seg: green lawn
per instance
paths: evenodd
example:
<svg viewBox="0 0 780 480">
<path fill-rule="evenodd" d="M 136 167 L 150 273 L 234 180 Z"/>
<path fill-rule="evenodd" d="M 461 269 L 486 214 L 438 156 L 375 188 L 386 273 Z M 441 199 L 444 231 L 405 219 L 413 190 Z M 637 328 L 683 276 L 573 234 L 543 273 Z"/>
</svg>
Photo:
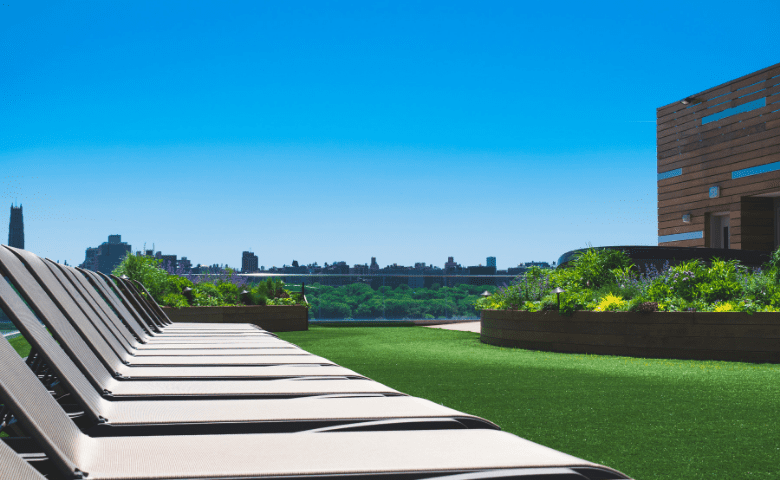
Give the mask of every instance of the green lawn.
<svg viewBox="0 0 780 480">
<path fill-rule="evenodd" d="M 9 342 L 16 350 L 22 357 L 27 357 L 30 352 L 30 346 L 28 342 L 20 335 L 9 339 Z"/>
<path fill-rule="evenodd" d="M 279 333 L 280 337 L 395 389 L 491 420 L 504 430 L 536 442 L 591 461 L 611 466 L 637 479 L 780 479 L 780 365 L 706 361 L 691 361 L 551 353 L 502 348 L 479 343 L 479 334 L 418 327 L 336 327 L 312 326 L 310 331 Z"/>
</svg>

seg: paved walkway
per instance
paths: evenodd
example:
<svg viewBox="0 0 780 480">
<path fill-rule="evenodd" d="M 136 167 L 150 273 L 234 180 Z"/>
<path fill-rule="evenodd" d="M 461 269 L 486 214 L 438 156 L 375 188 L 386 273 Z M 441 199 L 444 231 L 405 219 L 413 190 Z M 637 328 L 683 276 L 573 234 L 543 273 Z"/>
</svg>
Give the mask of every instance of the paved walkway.
<svg viewBox="0 0 780 480">
<path fill-rule="evenodd" d="M 473 322 L 463 322 L 448 324 L 438 325 L 426 326 L 426 328 L 438 328 L 451 330 L 466 331 L 480 333 L 481 321 L 475 321 Z"/>
</svg>

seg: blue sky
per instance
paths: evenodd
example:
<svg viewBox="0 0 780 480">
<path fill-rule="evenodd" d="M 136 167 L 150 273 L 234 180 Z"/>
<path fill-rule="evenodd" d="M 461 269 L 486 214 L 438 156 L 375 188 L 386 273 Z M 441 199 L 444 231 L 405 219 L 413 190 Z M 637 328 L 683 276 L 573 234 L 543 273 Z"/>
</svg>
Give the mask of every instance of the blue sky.
<svg viewBox="0 0 780 480">
<path fill-rule="evenodd" d="M 655 109 L 737 77 L 780 62 L 780 35 L 769 19 L 780 17 L 780 2 L 755 0 L 749 8 L 733 8 L 733 2 L 341 2 L 172 2 L 46 2 L 8 0 L 0 6 L 0 200 L 4 213 L 17 198 L 24 207 L 27 250 L 76 265 L 84 260 L 84 250 L 118 233 L 137 250 L 147 247 L 190 258 L 194 263 L 240 265 L 241 251 L 252 248 L 263 265 L 339 261 L 366 263 L 375 255 L 380 264 L 426 262 L 441 266 L 449 255 L 463 265 L 484 264 L 486 256 L 496 256 L 499 269 L 534 260 L 555 261 L 563 252 L 588 245 L 657 244 L 656 202 Z M 7 239 L 8 212 L 0 217 L 0 242 Z"/>
</svg>

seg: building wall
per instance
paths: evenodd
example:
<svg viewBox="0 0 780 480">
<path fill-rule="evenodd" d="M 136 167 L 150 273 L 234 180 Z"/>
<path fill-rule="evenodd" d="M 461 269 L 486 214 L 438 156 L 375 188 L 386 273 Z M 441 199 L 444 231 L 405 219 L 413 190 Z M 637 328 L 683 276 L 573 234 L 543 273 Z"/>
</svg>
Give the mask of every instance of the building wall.
<svg viewBox="0 0 780 480">
<path fill-rule="evenodd" d="M 121 262 L 124 257 L 131 253 L 131 246 L 126 243 L 111 243 L 105 242 L 97 248 L 96 261 L 98 271 L 109 275 Z"/>
<path fill-rule="evenodd" d="M 713 241 L 713 218 L 720 213 L 727 213 L 729 224 L 729 248 L 740 249 L 771 250 L 776 242 L 776 230 L 773 198 L 758 195 L 780 195 L 780 63 L 691 96 L 686 106 L 679 101 L 657 109 L 658 232 L 658 245 L 667 246 L 710 247 Z M 721 189 L 719 197 L 711 198 L 708 190 L 715 185 Z M 690 223 L 683 222 L 683 214 L 690 214 Z"/>
</svg>

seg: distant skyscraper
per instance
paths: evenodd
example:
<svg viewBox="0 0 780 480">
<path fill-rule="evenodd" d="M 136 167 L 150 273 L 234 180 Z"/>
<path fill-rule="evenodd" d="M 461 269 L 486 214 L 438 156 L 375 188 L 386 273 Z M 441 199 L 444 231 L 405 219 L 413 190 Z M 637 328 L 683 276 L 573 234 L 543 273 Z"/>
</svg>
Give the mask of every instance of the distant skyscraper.
<svg viewBox="0 0 780 480">
<path fill-rule="evenodd" d="M 486 266 L 491 267 L 496 267 L 496 257 L 487 257 Z"/>
<path fill-rule="evenodd" d="M 11 209 L 8 245 L 15 248 L 24 249 L 24 230 L 22 208 L 22 204 L 15 208 L 12 203 Z"/>
<path fill-rule="evenodd" d="M 369 268 L 373 271 L 378 270 L 379 270 L 379 266 L 376 260 L 376 257 L 371 257 L 371 263 Z"/>
<path fill-rule="evenodd" d="M 258 269 L 258 257 L 253 253 L 245 250 L 242 254 L 242 273 L 255 273 Z"/>
</svg>

